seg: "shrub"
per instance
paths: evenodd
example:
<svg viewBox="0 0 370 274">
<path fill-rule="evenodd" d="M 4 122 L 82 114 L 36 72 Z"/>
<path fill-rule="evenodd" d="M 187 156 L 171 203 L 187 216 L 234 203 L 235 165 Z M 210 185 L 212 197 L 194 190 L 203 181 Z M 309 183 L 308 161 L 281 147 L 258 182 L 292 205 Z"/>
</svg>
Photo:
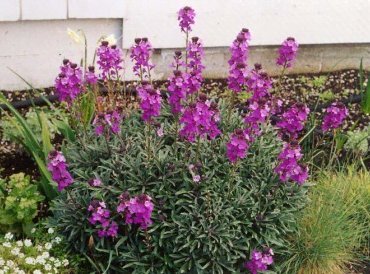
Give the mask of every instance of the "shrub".
<svg viewBox="0 0 370 274">
<path fill-rule="evenodd" d="M 138 115 L 134 113 L 122 123 L 121 135 L 110 138 L 110 150 L 106 148 L 104 138 L 97 139 L 90 135 L 86 137 L 86 144 L 71 144 L 65 147 L 64 153 L 67 157 L 75 182 L 70 191 L 57 200 L 53 208 L 55 225 L 66 237 L 74 249 L 88 255 L 100 271 L 109 268 L 111 272 L 142 273 L 148 271 L 152 273 L 182 271 L 220 272 L 227 271 L 237 271 L 251 248 L 261 245 L 272 246 L 277 255 L 286 243 L 282 236 L 293 230 L 295 219 L 294 214 L 303 206 L 305 189 L 294 184 L 281 184 L 273 170 L 281 143 L 270 126 L 265 127 L 263 136 L 252 145 L 245 160 L 238 165 L 230 165 L 225 156 L 225 140 L 220 138 L 213 141 L 202 141 L 197 145 L 190 145 L 180 141 L 174 133 L 171 118 L 163 118 L 165 136 L 159 137 L 151 130 L 149 151 L 146 146 L 145 125 L 140 122 Z M 146 231 L 142 231 L 135 226 L 124 225 L 124 220 L 116 211 L 119 201 L 118 196 L 127 190 L 133 196 L 144 192 L 152 197 L 155 207 L 152 226 Z M 88 206 L 92 200 L 103 200 L 111 211 L 113 218 L 119 225 L 118 237 L 114 240 L 96 237 L 98 228 L 88 222 Z M 102 181 L 101 187 L 92 187 L 86 182 L 97 177 Z M 233 113 L 233 128 L 240 124 L 239 118 Z M 200 182 L 194 182 L 194 175 L 200 175 Z M 194 169 L 189 168 L 190 163 L 195 165 Z"/>
<path fill-rule="evenodd" d="M 29 232 L 32 227 L 32 220 L 37 216 L 37 211 L 38 203 L 45 198 L 38 192 L 36 185 L 32 184 L 29 176 L 27 176 L 23 173 L 19 173 L 10 176 L 9 179 L 0 179 L 0 228 L 3 232 L 10 231 L 18 233 L 23 232 Z"/>
<path fill-rule="evenodd" d="M 298 221 L 298 230 L 297 234 L 291 236 L 288 248 L 291 256 L 285 260 L 283 266 L 287 273 L 347 273 L 345 268 L 352 264 L 356 264 L 361 257 L 361 251 L 368 259 L 369 253 L 369 246 L 368 229 L 370 226 L 370 208 L 369 204 L 370 196 L 370 176 L 368 172 L 357 172 L 350 168 L 347 174 L 343 173 L 335 174 L 328 173 L 324 174 L 316 186 L 312 188 L 310 195 L 310 202 L 303 212 Z"/>
</svg>

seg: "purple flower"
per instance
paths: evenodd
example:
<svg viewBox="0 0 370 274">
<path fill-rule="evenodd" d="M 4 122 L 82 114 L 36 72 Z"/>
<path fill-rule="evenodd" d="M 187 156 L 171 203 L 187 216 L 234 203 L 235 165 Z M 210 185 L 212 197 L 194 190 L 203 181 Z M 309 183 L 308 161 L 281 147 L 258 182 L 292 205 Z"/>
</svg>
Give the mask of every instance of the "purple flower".
<svg viewBox="0 0 370 274">
<path fill-rule="evenodd" d="M 263 252 L 255 250 L 252 251 L 251 257 L 249 261 L 244 264 L 244 267 L 248 269 L 252 274 L 257 274 L 258 272 L 267 271 L 269 264 L 270 266 L 273 262 L 273 253 L 271 248 L 270 248 Z"/>
<path fill-rule="evenodd" d="M 154 67 L 154 66 L 150 61 L 153 49 L 151 44 L 148 40 L 148 38 L 137 38 L 136 37 L 134 46 L 131 47 L 130 52 L 131 52 L 130 57 L 133 63 L 134 63 L 133 72 L 143 80 L 145 79 L 143 78 L 150 78 L 150 72 Z"/>
<path fill-rule="evenodd" d="M 104 114 L 97 114 L 93 122 L 93 124 L 95 127 L 95 134 L 99 136 L 106 132 L 108 133 L 111 132 L 114 134 L 118 134 L 120 130 L 120 125 L 122 117 L 121 116 L 117 111 L 111 111 Z"/>
<path fill-rule="evenodd" d="M 205 95 L 201 94 L 198 101 L 194 104 L 190 104 L 184 111 L 183 115 L 181 116 L 180 121 L 182 127 L 179 134 L 190 142 L 194 142 L 197 136 L 206 139 L 208 138 L 213 139 L 217 137 L 221 132 L 218 128 L 218 123 L 220 119 L 219 113 L 216 104 L 209 101 Z"/>
<path fill-rule="evenodd" d="M 279 52 L 279 56 L 276 62 L 278 66 L 279 65 L 285 68 L 287 68 L 291 67 L 296 57 L 299 45 L 298 44 L 293 37 L 288 37 L 282 44 L 278 52 Z"/>
<path fill-rule="evenodd" d="M 242 31 L 238 34 L 236 39 L 233 42 L 230 49 L 231 56 L 229 62 L 228 60 L 229 66 L 228 87 L 235 92 L 239 92 L 242 91 L 248 71 L 247 70 L 248 48 L 248 42 L 250 39 L 250 34 L 248 29 L 242 29 Z"/>
<path fill-rule="evenodd" d="M 70 104 L 83 90 L 82 85 L 82 71 L 80 67 L 76 64 L 71 62 L 66 58 L 63 62 L 63 66 L 59 67 L 61 71 L 55 81 L 55 85 L 56 93 L 58 96 L 60 101 L 65 101 Z"/>
<path fill-rule="evenodd" d="M 304 182 L 308 177 L 308 168 L 298 163 L 303 156 L 300 148 L 298 144 L 294 143 L 290 144 L 288 143 L 284 143 L 283 149 L 281 153 L 280 153 L 278 157 L 279 163 L 277 167 L 276 166 L 275 171 L 279 176 L 280 180 L 284 182 L 291 180 L 296 182 L 300 185 L 304 183 Z"/>
<path fill-rule="evenodd" d="M 160 92 L 159 90 L 155 90 L 148 82 L 144 81 L 143 80 L 142 84 L 137 87 L 138 96 L 139 96 L 141 101 L 140 103 L 140 107 L 142 111 L 142 119 L 145 121 L 150 121 L 154 117 L 159 116 L 160 112 L 161 104 L 161 97 Z"/>
<path fill-rule="evenodd" d="M 93 178 L 89 180 L 88 183 L 89 185 L 93 187 L 97 187 L 101 186 L 102 182 L 99 178 Z"/>
<path fill-rule="evenodd" d="M 154 206 L 151 201 L 151 197 L 145 194 L 140 194 L 138 197 L 130 198 L 127 192 L 120 195 L 120 203 L 117 208 L 117 212 L 125 214 L 125 220 L 126 224 L 135 224 L 139 225 L 141 229 L 146 230 L 152 223 L 151 216 Z"/>
<path fill-rule="evenodd" d="M 171 63 L 170 67 L 176 69 L 174 70 L 179 70 L 181 66 L 182 67 L 186 65 L 185 64 L 182 60 L 182 52 L 180 51 L 175 51 L 174 58 L 173 62 Z"/>
<path fill-rule="evenodd" d="M 322 126 L 322 130 L 325 132 L 335 129 L 341 126 L 341 125 L 349 113 L 348 110 L 344 104 L 340 102 L 333 102 L 325 111 L 325 115 L 323 119 Z"/>
<path fill-rule="evenodd" d="M 249 143 L 250 139 L 248 134 L 242 130 L 238 129 L 231 136 L 229 141 L 226 146 L 227 150 L 226 154 L 229 160 L 233 163 L 237 162 L 240 159 L 244 159 L 246 155 L 246 151 L 247 151 L 249 147 Z"/>
<path fill-rule="evenodd" d="M 247 116 L 245 118 L 244 122 L 250 126 L 255 127 L 257 127 L 259 123 L 260 124 L 265 122 L 270 113 L 270 108 L 269 101 L 265 99 L 261 99 L 257 101 L 250 100 L 248 108 L 249 108 L 249 112 Z"/>
<path fill-rule="evenodd" d="M 301 103 L 296 103 L 298 104 L 295 104 L 282 114 L 280 118 L 280 122 L 279 120 L 276 125 L 279 129 L 280 127 L 281 134 L 283 137 L 287 137 L 290 139 L 294 139 L 298 137 L 298 133 L 304 129 L 304 125 L 308 117 L 309 111 L 309 110 L 306 105 Z"/>
<path fill-rule="evenodd" d="M 48 169 L 51 173 L 53 181 L 55 181 L 58 185 L 58 191 L 61 191 L 73 183 L 73 179 L 71 175 L 68 170 L 68 166 L 66 162 L 66 160 L 62 153 L 57 151 L 54 151 L 49 153 L 48 159 L 48 163 L 47 167 Z"/>
<path fill-rule="evenodd" d="M 88 70 L 85 75 L 85 79 L 86 83 L 92 85 L 97 83 L 98 79 L 96 75 L 95 74 L 95 68 L 94 66 L 90 66 L 89 65 Z"/>
<path fill-rule="evenodd" d="M 192 30 L 191 27 L 191 25 L 195 23 L 194 19 L 196 14 L 195 13 L 194 9 L 193 9 L 190 7 L 187 6 L 179 10 L 178 15 L 179 27 L 180 25 L 181 31 L 186 32 L 188 32 Z"/>
<path fill-rule="evenodd" d="M 122 50 L 115 45 L 109 46 L 109 43 L 106 41 L 102 41 L 101 45 L 97 48 L 97 56 L 98 58 L 97 63 L 101 72 L 101 76 L 103 80 L 118 79 L 119 72 L 123 67 Z"/>
<path fill-rule="evenodd" d="M 169 96 L 168 100 L 171 107 L 171 110 L 173 114 L 177 114 L 181 112 L 182 110 L 182 101 L 185 100 L 186 96 L 187 86 L 186 81 L 182 72 L 178 70 L 174 70 L 173 74 L 169 79 L 168 92 L 169 90 Z"/>
<path fill-rule="evenodd" d="M 202 72 L 205 67 L 202 64 L 202 58 L 204 54 L 202 43 L 198 37 L 193 37 L 189 43 L 187 48 L 189 64 L 188 63 L 188 68 L 190 69 L 186 79 L 187 83 L 187 92 L 188 94 L 192 94 L 199 90 L 201 86 L 203 80 L 202 76 Z"/>
<path fill-rule="evenodd" d="M 272 84 L 271 80 L 267 74 L 267 73 L 262 70 L 262 66 L 259 64 L 255 64 L 255 68 L 251 71 L 247 78 L 246 83 L 248 87 L 249 90 L 252 91 L 252 98 L 253 100 L 257 100 L 263 97 L 269 96 L 269 90 L 271 89 L 272 85 Z"/>
<path fill-rule="evenodd" d="M 91 214 L 91 215 L 88 220 L 93 225 L 97 225 L 99 228 L 98 232 L 98 236 L 101 238 L 106 237 L 116 237 L 117 235 L 118 229 L 118 225 L 115 221 L 111 220 L 110 219 L 110 212 L 107 208 L 106 210 L 106 205 L 105 203 L 100 201 L 95 200 L 90 203 L 88 210 Z"/>
</svg>

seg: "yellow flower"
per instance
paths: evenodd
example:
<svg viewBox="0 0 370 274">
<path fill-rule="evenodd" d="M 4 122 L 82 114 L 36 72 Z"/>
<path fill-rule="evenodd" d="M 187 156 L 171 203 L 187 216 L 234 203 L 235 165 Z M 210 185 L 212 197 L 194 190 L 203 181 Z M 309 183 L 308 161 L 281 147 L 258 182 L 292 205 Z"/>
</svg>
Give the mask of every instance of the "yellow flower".
<svg viewBox="0 0 370 274">
<path fill-rule="evenodd" d="M 72 40 L 73 40 L 78 44 L 82 43 L 83 40 L 81 36 L 76 32 L 69 28 L 67 30 L 67 34 L 69 35 Z"/>
</svg>

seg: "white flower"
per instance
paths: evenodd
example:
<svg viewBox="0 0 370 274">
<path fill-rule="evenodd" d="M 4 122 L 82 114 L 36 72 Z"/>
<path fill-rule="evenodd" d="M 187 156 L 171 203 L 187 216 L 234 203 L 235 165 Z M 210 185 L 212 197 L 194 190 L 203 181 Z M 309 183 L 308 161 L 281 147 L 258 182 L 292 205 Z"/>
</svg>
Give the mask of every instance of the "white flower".
<svg viewBox="0 0 370 274">
<path fill-rule="evenodd" d="M 3 258 L 0 258 L 0 266 L 2 266 L 6 263 L 5 262 Z"/>
<path fill-rule="evenodd" d="M 27 248 L 28 247 L 32 246 L 32 241 L 30 239 L 26 239 L 25 241 L 24 239 L 24 244 Z"/>
<path fill-rule="evenodd" d="M 30 257 L 26 257 L 25 262 L 26 264 L 33 265 L 35 264 L 35 262 L 34 258 Z"/>
<path fill-rule="evenodd" d="M 59 259 L 56 259 L 54 262 L 54 266 L 58 268 L 59 267 L 61 266 L 61 263 Z"/>
<path fill-rule="evenodd" d="M 37 256 L 36 259 L 36 263 L 39 264 L 44 265 L 45 263 L 45 259 L 41 256 Z"/>
<path fill-rule="evenodd" d="M 45 244 L 45 249 L 50 250 L 52 247 L 52 243 L 49 243 L 49 242 Z"/>
<path fill-rule="evenodd" d="M 49 228 L 48 231 L 49 234 L 53 234 L 54 233 L 54 229 L 53 228 Z"/>
<path fill-rule="evenodd" d="M 110 34 L 109 36 L 106 36 L 103 40 L 108 42 L 110 46 L 111 45 L 115 45 L 117 42 L 117 41 L 114 35 L 115 34 Z"/>
<path fill-rule="evenodd" d="M 14 237 L 12 233 L 9 232 L 5 234 L 4 238 L 7 240 L 10 240 L 14 238 L 12 237 Z"/>
<path fill-rule="evenodd" d="M 37 245 L 36 247 L 37 251 L 41 252 L 43 249 L 44 248 L 40 245 Z"/>
<path fill-rule="evenodd" d="M 45 259 L 49 258 L 50 256 L 49 252 L 43 252 L 41 256 Z"/>
<path fill-rule="evenodd" d="M 11 260 L 7 260 L 6 264 L 9 268 L 13 268 L 15 265 L 15 263 Z"/>
<path fill-rule="evenodd" d="M 31 233 L 32 234 L 34 234 L 36 232 L 36 228 L 32 228 Z"/>
<path fill-rule="evenodd" d="M 38 270 L 34 270 L 33 273 L 34 274 L 42 274 L 42 272 L 41 271 L 37 269 Z"/>
<path fill-rule="evenodd" d="M 83 40 L 81 36 L 75 31 L 71 30 L 73 29 L 67 28 L 67 33 L 73 41 L 74 40 L 77 44 L 81 44 Z"/>
<path fill-rule="evenodd" d="M 58 244 L 63 240 L 59 237 L 57 237 L 52 241 L 55 242 L 57 244 Z"/>
<path fill-rule="evenodd" d="M 26 274 L 25 271 L 21 270 L 18 269 L 16 273 L 19 274 Z"/>
<path fill-rule="evenodd" d="M 22 247 L 23 246 L 23 242 L 19 240 L 19 241 L 16 242 L 16 244 L 18 247 Z"/>
<path fill-rule="evenodd" d="M 11 254 L 15 255 L 15 256 L 19 255 L 20 251 L 21 250 L 17 247 L 11 250 Z"/>
<path fill-rule="evenodd" d="M 5 271 L 0 269 L 0 274 L 5 274 Z"/>
<path fill-rule="evenodd" d="M 65 258 L 62 262 L 63 266 L 68 266 L 69 265 L 69 261 L 66 259 Z"/>
<path fill-rule="evenodd" d="M 2 244 L 5 248 L 6 247 L 10 248 L 11 247 L 11 243 L 9 242 L 5 242 Z"/>
<path fill-rule="evenodd" d="M 52 266 L 49 264 L 45 264 L 44 269 L 48 271 L 52 269 Z"/>
<path fill-rule="evenodd" d="M 19 253 L 18 256 L 20 258 L 24 258 L 25 256 L 25 254 L 23 253 Z"/>
</svg>

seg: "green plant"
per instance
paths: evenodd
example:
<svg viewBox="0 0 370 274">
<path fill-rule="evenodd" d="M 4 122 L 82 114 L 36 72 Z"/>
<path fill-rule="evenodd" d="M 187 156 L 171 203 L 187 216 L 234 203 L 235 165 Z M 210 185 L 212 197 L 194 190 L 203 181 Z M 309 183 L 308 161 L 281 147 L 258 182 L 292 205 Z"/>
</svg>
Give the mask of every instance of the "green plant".
<svg viewBox="0 0 370 274">
<path fill-rule="evenodd" d="M 52 180 L 49 171 L 47 170 L 46 163 L 47 157 L 52 148 L 49 128 L 48 125 L 48 121 L 44 112 L 40 112 L 35 109 L 41 131 L 41 141 L 39 141 L 36 135 L 32 130 L 30 126 L 27 122 L 22 116 L 7 100 L 3 94 L 0 94 L 0 102 L 7 106 L 10 112 L 14 115 L 14 119 L 10 119 L 15 129 L 18 131 L 19 135 L 18 141 L 27 151 L 33 157 L 39 168 L 41 176 L 41 180 L 39 181 L 39 185 L 47 199 L 50 200 L 57 196 L 55 184 Z M 10 115 L 4 111 L 5 115 Z"/>
<path fill-rule="evenodd" d="M 365 73 L 363 69 L 363 63 L 362 58 L 360 64 L 359 79 L 360 83 L 359 84 L 360 88 L 361 100 L 361 105 L 363 112 L 369 114 L 370 112 L 370 83 L 369 79 L 368 79 L 366 87 L 364 83 L 365 79 Z"/>
<path fill-rule="evenodd" d="M 312 79 L 312 83 L 313 87 L 318 88 L 322 88 L 325 84 L 327 80 L 327 76 L 321 75 L 323 76 L 316 76 Z"/>
<path fill-rule="evenodd" d="M 31 183 L 30 178 L 23 173 L 18 173 L 10 176 L 8 180 L 4 179 L 0 179 L 0 229 L 3 231 L 10 231 L 18 233 L 23 232 L 29 233 L 33 225 L 32 220 L 36 216 L 37 212 L 38 203 L 42 201 L 43 197 L 37 190 L 37 186 Z"/>
<path fill-rule="evenodd" d="M 368 243 L 369 245 L 368 230 L 370 223 L 370 208 L 369 204 L 370 196 L 370 173 L 363 171 L 357 171 L 350 167 L 347 173 L 327 173 L 323 174 L 317 185 L 311 189 L 310 198 L 310 202 L 301 214 L 298 223 L 298 230 L 296 234 L 289 236 L 290 244 L 288 247 L 289 255 L 284 259 L 283 267 L 286 273 L 318 274 L 331 273 L 346 273 L 346 267 L 350 264 L 354 264 L 358 262 L 361 257 L 360 251 L 368 256 L 369 254 Z"/>
<path fill-rule="evenodd" d="M 319 93 L 319 98 L 325 102 L 329 102 L 334 100 L 335 99 L 335 95 L 331 90 L 327 90 L 321 93 Z"/>
<path fill-rule="evenodd" d="M 185 143 L 178 139 L 172 115 L 164 109 L 160 122 L 164 128 L 165 136 L 158 137 L 154 130 L 150 131 L 148 148 L 146 126 L 141 121 L 137 112 L 132 113 L 123 123 L 120 136 L 111 136 L 108 149 L 103 137 L 98 139 L 91 135 L 86 136 L 82 143 L 70 143 L 63 149 L 75 181 L 69 190 L 56 199 L 52 208 L 54 215 L 51 222 L 68 240 L 73 249 L 86 255 L 98 272 L 113 273 L 168 273 L 181 272 L 220 273 L 237 272 L 253 247 L 263 245 L 271 246 L 277 255 L 281 253 L 287 243 L 283 236 L 293 231 L 295 221 L 295 213 L 303 207 L 305 200 L 305 188 L 297 185 L 280 183 L 278 177 L 273 171 L 281 143 L 271 126 L 265 127 L 263 133 L 250 148 L 248 156 L 237 165 L 231 165 L 225 156 L 225 139 L 219 138 L 213 141 L 201 141 L 196 145 Z M 95 199 L 105 201 L 115 221 L 122 224 L 123 220 L 116 212 L 118 196 L 127 190 L 132 196 L 144 192 L 151 196 L 155 205 L 155 211 L 152 217 L 154 224 L 145 232 L 134 227 L 121 226 L 118 238 L 114 239 L 99 238 L 95 227 L 89 223 L 87 209 L 91 201 Z M 243 123 L 237 113 L 232 113 L 229 123 L 221 127 L 233 130 Z M 189 167 L 192 163 L 197 166 L 201 175 L 201 182 L 194 182 Z M 89 187 L 88 180 L 98 177 L 103 182 L 101 187 Z"/>
<path fill-rule="evenodd" d="M 348 138 L 344 146 L 344 148 L 356 154 L 365 155 L 369 152 L 370 129 L 370 126 L 362 130 L 351 131 L 347 132 Z"/>
</svg>

